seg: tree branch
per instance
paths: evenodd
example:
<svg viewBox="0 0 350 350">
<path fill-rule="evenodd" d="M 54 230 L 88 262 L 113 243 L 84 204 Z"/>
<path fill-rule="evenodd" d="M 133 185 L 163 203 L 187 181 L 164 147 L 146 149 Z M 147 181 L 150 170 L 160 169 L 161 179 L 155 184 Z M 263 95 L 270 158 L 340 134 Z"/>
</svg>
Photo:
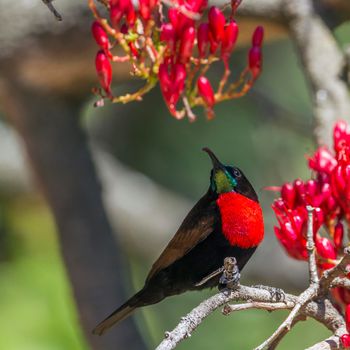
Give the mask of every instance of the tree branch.
<svg viewBox="0 0 350 350">
<path fill-rule="evenodd" d="M 340 343 L 340 338 L 337 336 L 332 336 L 306 349 L 307 350 L 330 350 L 343 348 L 342 347 Z"/>
<path fill-rule="evenodd" d="M 223 315 L 228 315 L 232 312 L 255 308 L 273 311 L 279 309 L 291 309 L 291 312 L 285 320 L 269 338 L 256 348 L 256 350 L 270 349 L 274 349 L 296 322 L 307 317 L 311 317 L 323 324 L 334 333 L 337 338 L 342 334 L 346 332 L 345 322 L 342 316 L 327 298 L 327 292 L 329 287 L 335 279 L 344 274 L 344 270 L 349 262 L 350 256 L 350 248 L 344 249 L 344 256 L 340 262 L 333 269 L 325 271 L 319 280 L 318 276 L 315 258 L 313 234 L 313 208 L 308 206 L 307 246 L 309 253 L 309 260 L 310 282 L 309 287 L 298 296 L 290 294 L 284 294 L 283 302 L 274 300 L 273 294 L 269 291 L 269 287 L 260 288 L 248 287 L 240 285 L 234 290 L 229 293 L 220 293 L 210 298 L 203 302 L 182 319 L 173 331 L 166 333 L 165 338 L 155 350 L 167 350 L 174 349 L 179 342 L 189 337 L 202 321 L 220 306 L 225 305 L 223 311 Z M 231 305 L 226 305 L 229 301 L 245 301 L 246 303 Z M 324 346 L 330 343 L 324 340 L 320 346 Z M 317 296 L 317 300 L 313 299 Z"/>
<path fill-rule="evenodd" d="M 240 285 L 237 289 L 228 294 L 224 293 L 219 293 L 204 301 L 183 318 L 177 326 L 170 332 L 166 332 L 164 339 L 155 350 L 165 350 L 174 349 L 178 343 L 190 336 L 197 327 L 201 324 L 203 320 L 220 307 L 232 301 L 246 301 L 250 303 L 269 303 L 273 303 L 270 292 L 268 290 Z M 311 317 L 325 325 L 329 329 L 337 334 L 346 332 L 344 320 L 328 299 L 322 299 L 315 301 L 309 301 L 301 307 L 300 312 L 303 316 Z M 298 297 L 294 295 L 286 293 L 284 299 L 285 309 L 290 309 L 298 304 Z M 225 306 L 224 313 L 226 315 L 230 314 L 230 310 L 231 306 Z M 281 302 L 274 302 L 281 308 Z M 239 307 L 234 305 L 234 307 Z"/>
<path fill-rule="evenodd" d="M 322 144 L 331 145 L 331 134 L 330 129 L 338 118 L 350 118 L 350 100 L 347 87 L 344 81 L 340 79 L 345 63 L 344 55 L 339 47 L 331 31 L 318 13 L 317 13 L 311 0 L 297 0 L 293 1 L 285 0 L 283 9 L 285 15 L 288 20 L 288 25 L 291 37 L 296 44 L 297 52 L 301 60 L 302 68 L 310 86 L 310 90 L 314 113 L 315 129 L 315 137 L 318 144 Z"/>
</svg>

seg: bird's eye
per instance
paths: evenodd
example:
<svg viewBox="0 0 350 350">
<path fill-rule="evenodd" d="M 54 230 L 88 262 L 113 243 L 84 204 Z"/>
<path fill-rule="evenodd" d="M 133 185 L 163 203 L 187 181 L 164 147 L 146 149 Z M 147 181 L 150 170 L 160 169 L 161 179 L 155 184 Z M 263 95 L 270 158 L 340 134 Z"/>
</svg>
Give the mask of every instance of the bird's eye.
<svg viewBox="0 0 350 350">
<path fill-rule="evenodd" d="M 241 173 L 238 169 L 234 169 L 233 171 L 233 175 L 237 178 L 241 177 Z"/>
</svg>

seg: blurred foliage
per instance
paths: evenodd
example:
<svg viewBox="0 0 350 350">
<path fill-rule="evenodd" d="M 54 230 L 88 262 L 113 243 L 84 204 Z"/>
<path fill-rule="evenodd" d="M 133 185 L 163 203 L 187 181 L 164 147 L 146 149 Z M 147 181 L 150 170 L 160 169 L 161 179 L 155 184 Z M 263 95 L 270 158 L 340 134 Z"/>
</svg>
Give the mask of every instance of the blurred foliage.
<svg viewBox="0 0 350 350">
<path fill-rule="evenodd" d="M 224 162 L 233 163 L 242 168 L 255 185 L 262 198 L 265 213 L 271 213 L 269 207 L 273 195 L 262 190 L 263 186 L 276 185 L 299 176 L 307 176 L 304 155 L 312 152 L 311 127 L 311 108 L 304 79 L 301 73 L 291 44 L 287 40 L 265 45 L 264 73 L 252 92 L 245 98 L 219 105 L 216 109 L 217 118 L 208 123 L 201 114 L 196 123 L 190 124 L 186 121 L 177 121 L 170 117 L 161 101 L 160 92 L 155 91 L 148 95 L 142 104 L 108 106 L 99 110 L 92 109 L 90 101 L 85 112 L 85 121 L 91 135 L 107 145 L 121 160 L 165 186 L 192 198 L 198 198 L 208 186 L 210 163 L 207 156 L 199 150 L 204 146 L 211 147 Z M 13 350 L 62 350 L 81 350 L 88 349 L 78 325 L 69 284 L 61 261 L 52 218 L 44 204 L 36 198 L 21 197 L 6 200 L 6 209 L 0 217 L 0 251 L 8 251 L 0 261 L 0 349 Z M 271 334 L 285 316 L 286 312 L 267 313 L 262 311 L 244 311 L 225 318 L 217 312 L 206 320 L 191 338 L 180 345 L 178 349 L 212 349 L 218 346 L 222 349 L 250 349 Z M 213 291 L 190 293 L 169 299 L 136 314 L 140 327 L 152 349 L 163 336 L 164 331 L 175 326 L 179 319 Z M 281 349 L 300 349 L 327 336 L 328 331 L 311 320 L 296 326 L 282 344 Z M 131 257 L 131 263 L 135 289 L 142 285 L 149 264 Z M 345 25 L 337 30 L 338 39 L 344 43 L 350 38 L 350 25 Z M 233 66 L 246 59 L 240 51 L 234 57 Z M 272 218 L 268 217 L 267 222 L 273 222 Z"/>
<path fill-rule="evenodd" d="M 59 253 L 53 221 L 51 216 L 43 202 L 35 198 L 21 198 L 7 202 L 7 215 L 8 228 L 11 234 L 11 245 L 16 247 L 10 259 L 0 263 L 0 349 L 13 350 L 51 350 L 68 349 L 81 350 L 87 348 L 79 328 L 75 313 L 73 300 Z"/>
</svg>

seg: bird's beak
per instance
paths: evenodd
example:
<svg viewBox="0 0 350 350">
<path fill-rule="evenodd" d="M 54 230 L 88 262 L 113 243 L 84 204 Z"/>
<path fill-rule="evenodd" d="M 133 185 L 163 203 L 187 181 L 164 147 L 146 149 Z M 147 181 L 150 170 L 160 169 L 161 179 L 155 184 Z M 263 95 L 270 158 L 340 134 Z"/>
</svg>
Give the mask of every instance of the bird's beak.
<svg viewBox="0 0 350 350">
<path fill-rule="evenodd" d="M 213 166 L 214 171 L 221 170 L 225 170 L 224 165 L 220 162 L 216 156 L 209 148 L 205 147 L 202 150 L 206 152 L 210 156 Z"/>
</svg>

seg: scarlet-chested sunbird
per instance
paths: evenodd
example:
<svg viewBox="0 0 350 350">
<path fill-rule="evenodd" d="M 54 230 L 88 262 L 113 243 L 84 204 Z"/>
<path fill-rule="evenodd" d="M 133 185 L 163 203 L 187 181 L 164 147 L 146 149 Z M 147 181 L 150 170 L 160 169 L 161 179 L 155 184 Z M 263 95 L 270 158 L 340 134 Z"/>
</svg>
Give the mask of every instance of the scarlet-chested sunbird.
<svg viewBox="0 0 350 350">
<path fill-rule="evenodd" d="M 256 193 L 252 186 L 240 169 L 236 167 L 223 165 L 209 148 L 204 148 L 212 160 L 213 167 L 211 171 L 209 188 L 207 192 L 197 203 L 188 214 L 172 239 L 153 265 L 146 279 L 144 287 L 97 326 L 92 332 L 101 335 L 109 328 L 127 317 L 137 308 L 157 303 L 170 296 L 182 293 L 189 290 L 198 290 L 219 285 L 219 274 L 209 279 L 204 283 L 198 283 L 221 267 L 226 257 L 235 257 L 240 272 L 263 239 L 264 229 L 262 210 Z"/>
</svg>

